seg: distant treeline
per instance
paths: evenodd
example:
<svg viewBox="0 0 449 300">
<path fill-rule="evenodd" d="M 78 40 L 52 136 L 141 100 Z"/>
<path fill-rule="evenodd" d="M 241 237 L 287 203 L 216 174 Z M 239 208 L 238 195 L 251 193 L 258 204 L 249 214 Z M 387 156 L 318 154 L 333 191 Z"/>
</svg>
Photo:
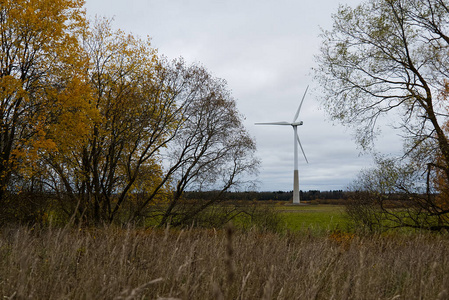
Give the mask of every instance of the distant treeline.
<svg viewBox="0 0 449 300">
<path fill-rule="evenodd" d="M 226 192 L 224 197 L 228 200 L 247 200 L 270 201 L 268 200 L 277 201 L 290 201 L 293 196 L 293 191 L 281 191 L 263 192 L 251 191 L 249 192 Z M 307 191 L 300 191 L 300 197 L 302 201 L 320 200 L 339 199 L 343 199 L 347 198 L 347 193 L 342 190 L 323 191 L 315 190 L 311 190 Z M 210 191 L 205 191 L 201 192 L 189 191 L 184 194 L 185 199 L 209 199 L 213 197 L 218 192 Z"/>
</svg>

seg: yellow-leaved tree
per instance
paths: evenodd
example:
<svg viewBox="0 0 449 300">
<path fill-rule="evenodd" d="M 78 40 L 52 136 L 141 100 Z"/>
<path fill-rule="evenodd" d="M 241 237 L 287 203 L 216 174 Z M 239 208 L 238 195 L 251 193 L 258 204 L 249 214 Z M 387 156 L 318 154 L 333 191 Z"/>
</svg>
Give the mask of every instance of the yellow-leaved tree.
<svg viewBox="0 0 449 300">
<path fill-rule="evenodd" d="M 67 216 L 73 216 L 77 220 L 97 223 L 135 220 L 162 214 L 155 209 L 161 201 L 168 203 L 161 225 L 175 215 L 180 215 L 184 191 L 189 188 L 219 189 L 218 196 L 183 213 L 177 224 L 189 222 L 197 215 L 222 199 L 225 192 L 243 182 L 246 175 L 254 171 L 259 161 L 253 157 L 255 145 L 244 129 L 234 101 L 223 80 L 213 77 L 202 67 L 195 65 L 187 66 L 182 59 L 171 62 L 160 58 L 150 42 L 119 31 L 112 31 L 109 20 L 97 20 L 91 26 L 85 19 L 82 0 L 26 0 L 0 1 L 0 32 L 1 36 L 0 75 L 1 118 L 0 127 L 0 211 L 6 202 L 5 197 L 26 191 L 33 203 L 39 193 L 46 199 L 56 199 Z M 31 214 L 37 210 L 30 207 Z"/>
<path fill-rule="evenodd" d="M 40 170 L 42 160 L 45 155 L 64 151 L 85 137 L 96 109 L 91 106 L 91 95 L 87 80 L 86 55 L 79 42 L 86 25 L 82 0 L 0 0 L 0 102 L 0 205 L 6 201 L 6 197 L 17 190 L 13 183 L 28 184 L 30 178 Z"/>
<path fill-rule="evenodd" d="M 177 108 L 174 100 L 166 95 L 171 93 L 164 87 L 158 74 L 161 69 L 155 49 L 151 47 L 150 43 L 120 31 L 112 31 L 109 19 L 95 21 L 84 36 L 83 45 L 89 59 L 88 75 L 92 102 L 100 116 L 91 122 L 90 130 L 84 143 L 78 144 L 69 151 L 60 152 L 50 158 L 52 169 L 57 176 L 53 178 L 47 178 L 47 184 L 65 198 L 61 203 L 68 214 L 90 222 L 112 222 L 121 211 L 124 204 L 130 205 L 135 202 L 139 194 L 148 193 L 155 187 L 161 192 L 161 164 L 158 154 L 172 134 L 176 120 L 173 111 Z"/>
</svg>

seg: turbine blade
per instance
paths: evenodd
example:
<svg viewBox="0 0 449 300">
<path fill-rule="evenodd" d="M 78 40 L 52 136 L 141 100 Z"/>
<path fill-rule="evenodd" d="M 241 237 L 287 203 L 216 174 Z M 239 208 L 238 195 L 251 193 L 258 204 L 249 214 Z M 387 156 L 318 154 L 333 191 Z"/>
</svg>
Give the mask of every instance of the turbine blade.
<svg viewBox="0 0 449 300">
<path fill-rule="evenodd" d="M 308 85 L 303 96 L 299 107 L 297 111 L 293 120 L 293 123 L 296 122 L 297 119 L 299 115 L 301 108 L 307 92 L 309 87 Z"/>
<path fill-rule="evenodd" d="M 292 125 L 291 123 L 285 122 L 271 122 L 267 123 L 255 123 L 255 125 Z"/>
<path fill-rule="evenodd" d="M 307 163 L 309 163 L 303 148 L 299 138 L 299 135 L 296 135 L 297 141 L 300 147 L 305 159 Z"/>
</svg>

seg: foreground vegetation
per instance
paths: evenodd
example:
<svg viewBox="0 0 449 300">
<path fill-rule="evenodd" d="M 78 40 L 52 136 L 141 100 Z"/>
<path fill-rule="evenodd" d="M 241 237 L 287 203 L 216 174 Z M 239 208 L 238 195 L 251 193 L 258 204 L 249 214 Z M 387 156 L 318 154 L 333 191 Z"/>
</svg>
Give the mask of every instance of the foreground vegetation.
<svg viewBox="0 0 449 300">
<path fill-rule="evenodd" d="M 22 299 L 26 298 L 43 299 L 447 299 L 449 282 L 449 254 L 446 250 L 449 246 L 447 236 L 426 234 L 380 236 L 376 235 L 362 237 L 337 231 L 316 235 L 300 232 L 279 234 L 257 230 L 171 229 L 144 229 L 109 227 L 100 229 L 60 228 L 48 228 L 16 227 L 0 229 L 0 294 L 6 298 Z"/>
</svg>

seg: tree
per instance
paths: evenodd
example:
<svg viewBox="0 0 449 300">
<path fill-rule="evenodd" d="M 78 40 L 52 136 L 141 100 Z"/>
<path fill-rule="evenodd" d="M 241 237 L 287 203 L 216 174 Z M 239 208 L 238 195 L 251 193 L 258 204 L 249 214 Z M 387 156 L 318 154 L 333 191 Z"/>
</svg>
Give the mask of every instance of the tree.
<svg viewBox="0 0 449 300">
<path fill-rule="evenodd" d="M 84 37 L 84 46 L 89 58 L 89 81 L 93 104 L 98 111 L 99 117 L 92 120 L 90 130 L 84 142 L 73 146 L 70 151 L 49 156 L 47 161 L 52 171 L 46 182 L 58 196 L 60 203 L 67 215 L 76 215 L 77 219 L 92 222 L 134 221 L 141 217 L 151 217 L 161 213 L 151 208 L 160 204 L 170 204 L 162 219 L 166 221 L 180 201 L 183 191 L 195 182 L 203 186 L 218 188 L 225 191 L 237 184 L 239 177 L 245 172 L 252 172 L 258 163 L 253 157 L 255 149 L 254 143 L 244 129 L 234 101 L 227 90 L 224 81 L 214 78 L 202 67 L 194 65 L 188 66 L 181 59 L 170 62 L 163 58 L 159 58 L 150 43 L 119 31 L 112 31 L 109 20 L 97 20 Z M 194 215 L 215 202 L 211 202 L 189 215 Z M 220 178 L 226 181 L 224 187 L 217 184 Z"/>
<path fill-rule="evenodd" d="M 393 158 L 378 157 L 376 159 L 376 166 L 370 169 L 362 170 L 350 187 L 352 191 L 346 206 L 348 214 L 353 221 L 357 224 L 357 228 L 375 231 L 403 227 L 439 230 L 449 225 L 444 214 L 438 213 L 442 207 L 433 193 L 427 191 L 429 186 L 422 179 L 422 171 L 419 165 L 401 161 Z"/>
<path fill-rule="evenodd" d="M 225 81 L 212 77 L 203 67 L 193 67 L 193 72 L 196 76 L 195 80 L 196 96 L 189 105 L 185 106 L 184 114 L 185 120 L 173 140 L 169 145 L 167 155 L 170 162 L 170 173 L 173 173 L 172 180 L 174 187 L 173 196 L 163 214 L 160 225 L 164 225 L 170 220 L 173 225 L 188 224 L 200 213 L 223 200 L 223 193 L 243 183 L 245 176 L 256 173 L 259 162 L 254 156 L 256 148 L 254 142 L 245 129 L 242 123 L 242 117 L 237 110 L 235 101 L 226 87 Z M 195 204 L 183 205 L 183 194 L 186 189 L 198 191 L 215 190 L 215 195 L 201 202 L 198 198 Z"/>
<path fill-rule="evenodd" d="M 179 118 L 174 113 L 179 109 L 171 91 L 164 86 L 161 67 L 155 52 L 148 41 L 143 41 L 120 31 L 112 32 L 109 20 L 97 20 L 89 31 L 84 32 L 83 45 L 89 59 L 88 75 L 93 104 L 98 112 L 99 117 L 92 120 L 90 130 L 84 142 L 76 145 L 69 151 L 50 156 L 48 160 L 55 176 L 48 181 L 53 190 L 60 195 L 61 204 L 68 215 L 77 214 L 77 218 L 95 222 L 112 222 L 126 202 L 130 199 L 130 195 L 146 185 L 149 190 L 159 181 L 160 165 L 158 152 L 173 136 Z"/>
<path fill-rule="evenodd" d="M 325 90 L 323 101 L 324 106 L 331 116 L 345 124 L 357 125 L 357 140 L 366 150 L 371 145 L 376 134 L 376 125 L 379 119 L 388 113 L 400 118 L 394 125 L 402 129 L 404 134 L 404 158 L 418 173 L 425 174 L 418 179 L 427 185 L 425 199 L 417 198 L 415 204 L 422 208 L 422 215 L 432 216 L 438 219 L 449 212 L 435 202 L 431 196 L 433 189 L 431 178 L 437 171 L 449 179 L 449 142 L 443 126 L 447 119 L 447 103 L 445 98 L 440 96 L 445 89 L 449 72 L 448 56 L 449 44 L 449 3 L 444 0 L 409 1 L 401 0 L 369 0 L 354 9 L 343 5 L 333 17 L 334 23 L 333 29 L 322 33 L 323 42 L 316 72 L 316 76 Z M 406 191 L 412 195 L 414 186 L 408 186 Z M 430 228 L 422 221 L 422 227 Z"/>
<path fill-rule="evenodd" d="M 0 118 L 0 205 L 4 206 L 8 193 L 17 189 L 11 182 L 24 182 L 39 171 L 42 153 L 63 151 L 68 144 L 78 142 L 89 129 L 88 119 L 92 117 L 93 112 L 89 103 L 90 94 L 86 79 L 85 64 L 85 55 L 78 43 L 80 35 L 86 24 L 82 7 L 85 2 L 81 0 L 17 0 L 0 2 L 0 99 L 1 103 Z"/>
<path fill-rule="evenodd" d="M 135 211 L 132 220 L 142 217 L 162 217 L 159 225 L 164 225 L 169 222 L 173 225 L 189 224 L 200 214 L 213 205 L 221 202 L 225 192 L 242 184 L 251 181 L 248 176 L 256 172 L 259 163 L 255 156 L 255 143 L 243 127 L 242 117 L 236 108 L 236 104 L 229 91 L 224 80 L 213 77 L 204 67 L 193 64 L 189 66 L 182 60 L 176 60 L 171 62 L 164 61 L 163 72 L 164 86 L 168 88 L 176 101 L 178 109 L 174 115 L 178 121 L 174 129 L 174 134 L 167 143 L 167 147 L 161 153 L 164 169 L 162 180 L 158 186 L 144 197 Z M 194 202 L 183 198 L 185 190 L 208 191 L 214 190 L 213 196 L 204 201 L 196 198 Z M 164 183 L 170 184 L 170 193 L 165 197 L 167 206 L 157 207 L 152 207 L 161 188 Z"/>
</svg>

